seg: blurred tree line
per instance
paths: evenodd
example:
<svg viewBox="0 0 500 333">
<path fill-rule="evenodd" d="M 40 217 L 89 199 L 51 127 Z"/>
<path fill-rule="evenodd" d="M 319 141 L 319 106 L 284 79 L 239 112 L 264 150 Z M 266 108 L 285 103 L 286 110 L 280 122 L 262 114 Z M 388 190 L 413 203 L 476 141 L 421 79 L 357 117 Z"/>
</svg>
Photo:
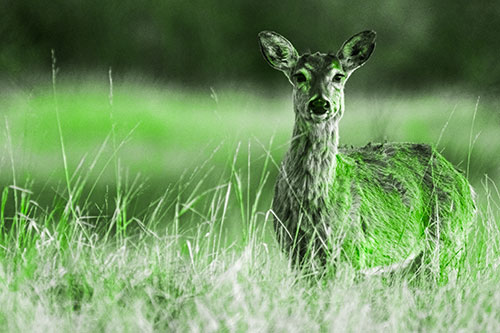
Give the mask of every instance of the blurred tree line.
<svg viewBox="0 0 500 333">
<path fill-rule="evenodd" d="M 500 52 L 500 1 L 440 0 L 398 0 L 372 1 L 358 0 L 342 1 L 320 0 L 303 1 L 247 0 L 200 0 L 196 1 L 168 0 L 137 1 L 133 0 L 0 0 L 0 70 L 4 75 L 12 77 L 50 68 L 50 50 L 55 49 L 59 67 L 66 71 L 91 70 L 106 70 L 110 65 L 115 73 L 136 72 L 164 80 L 204 86 L 219 82 L 241 80 L 264 85 L 272 85 L 282 78 L 267 67 L 261 57 L 256 38 L 258 32 L 265 29 L 278 31 L 292 41 L 299 51 L 336 51 L 345 39 L 362 30 L 372 29 L 378 32 L 377 49 L 357 84 L 384 88 L 413 89 L 446 85 L 461 86 L 474 91 L 498 91 L 500 84 L 500 67 L 498 63 Z"/>
</svg>

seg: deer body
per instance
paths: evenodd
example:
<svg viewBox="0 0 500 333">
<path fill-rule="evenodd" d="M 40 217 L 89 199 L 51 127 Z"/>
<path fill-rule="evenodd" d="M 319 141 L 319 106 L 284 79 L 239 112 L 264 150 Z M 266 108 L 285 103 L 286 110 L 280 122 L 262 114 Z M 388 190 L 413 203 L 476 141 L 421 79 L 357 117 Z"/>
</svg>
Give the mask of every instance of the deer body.
<svg viewBox="0 0 500 333">
<path fill-rule="evenodd" d="M 295 122 L 290 148 L 284 157 L 276 184 L 273 209 L 276 216 L 275 225 L 279 240 L 297 261 L 319 258 L 321 264 L 343 260 L 362 270 L 392 266 L 409 258 L 437 256 L 440 268 L 452 265 L 460 256 L 475 208 L 470 187 L 465 177 L 431 146 L 423 144 L 401 143 L 387 143 L 355 148 L 339 147 L 339 123 L 344 111 L 344 84 L 348 77 L 369 58 L 374 48 L 375 32 L 365 31 L 350 38 L 336 54 L 315 53 L 300 56 L 290 42 L 276 33 L 266 31 L 259 34 L 260 45 L 265 58 L 273 68 L 283 71 L 294 87 L 293 93 Z"/>
</svg>

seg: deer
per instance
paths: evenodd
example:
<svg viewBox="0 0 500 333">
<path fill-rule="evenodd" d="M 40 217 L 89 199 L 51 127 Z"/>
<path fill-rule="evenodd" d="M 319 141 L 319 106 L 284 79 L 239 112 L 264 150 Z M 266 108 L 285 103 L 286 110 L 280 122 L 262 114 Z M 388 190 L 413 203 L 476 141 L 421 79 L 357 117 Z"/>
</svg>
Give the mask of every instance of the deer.
<svg viewBox="0 0 500 333">
<path fill-rule="evenodd" d="M 263 31 L 258 34 L 259 45 L 264 58 L 272 68 L 283 72 L 293 87 L 293 106 L 295 121 L 290 145 L 279 167 L 272 204 L 275 232 L 279 243 L 294 264 L 307 265 L 317 272 L 326 267 L 334 267 L 341 262 L 349 264 L 363 274 L 381 274 L 398 271 L 410 267 L 419 269 L 425 266 L 440 277 L 451 268 L 456 268 L 465 253 L 467 237 L 476 211 L 475 194 L 464 174 L 452 165 L 433 145 L 421 143 L 369 143 L 363 147 L 339 146 L 339 122 L 344 113 L 344 87 L 353 72 L 365 64 L 375 49 L 376 32 L 369 30 L 354 35 L 343 43 L 337 52 L 299 54 L 290 41 L 274 31 Z"/>
</svg>

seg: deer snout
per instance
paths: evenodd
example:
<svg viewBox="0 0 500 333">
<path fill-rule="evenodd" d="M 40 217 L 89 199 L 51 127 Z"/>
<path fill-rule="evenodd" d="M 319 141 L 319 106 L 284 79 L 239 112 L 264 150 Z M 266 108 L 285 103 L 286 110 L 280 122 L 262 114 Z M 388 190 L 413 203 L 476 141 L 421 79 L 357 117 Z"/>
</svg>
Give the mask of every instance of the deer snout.
<svg viewBox="0 0 500 333">
<path fill-rule="evenodd" d="M 309 108 L 312 112 L 313 114 L 318 115 L 323 115 L 327 113 L 329 111 L 330 107 L 330 103 L 326 100 L 320 97 L 317 97 L 309 102 Z"/>
</svg>

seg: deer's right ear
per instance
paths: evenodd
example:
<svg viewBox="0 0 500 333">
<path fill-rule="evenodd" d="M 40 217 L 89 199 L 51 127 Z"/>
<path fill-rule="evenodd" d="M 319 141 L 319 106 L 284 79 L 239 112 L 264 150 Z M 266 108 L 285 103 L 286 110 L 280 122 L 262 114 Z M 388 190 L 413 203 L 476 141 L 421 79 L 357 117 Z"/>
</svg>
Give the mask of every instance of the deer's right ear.
<svg viewBox="0 0 500 333">
<path fill-rule="evenodd" d="M 298 53 L 292 44 L 285 38 L 276 32 L 268 31 L 263 31 L 258 34 L 260 47 L 265 59 L 274 68 L 283 71 L 288 76 L 290 70 L 294 67 L 297 62 L 299 57 Z"/>
</svg>

